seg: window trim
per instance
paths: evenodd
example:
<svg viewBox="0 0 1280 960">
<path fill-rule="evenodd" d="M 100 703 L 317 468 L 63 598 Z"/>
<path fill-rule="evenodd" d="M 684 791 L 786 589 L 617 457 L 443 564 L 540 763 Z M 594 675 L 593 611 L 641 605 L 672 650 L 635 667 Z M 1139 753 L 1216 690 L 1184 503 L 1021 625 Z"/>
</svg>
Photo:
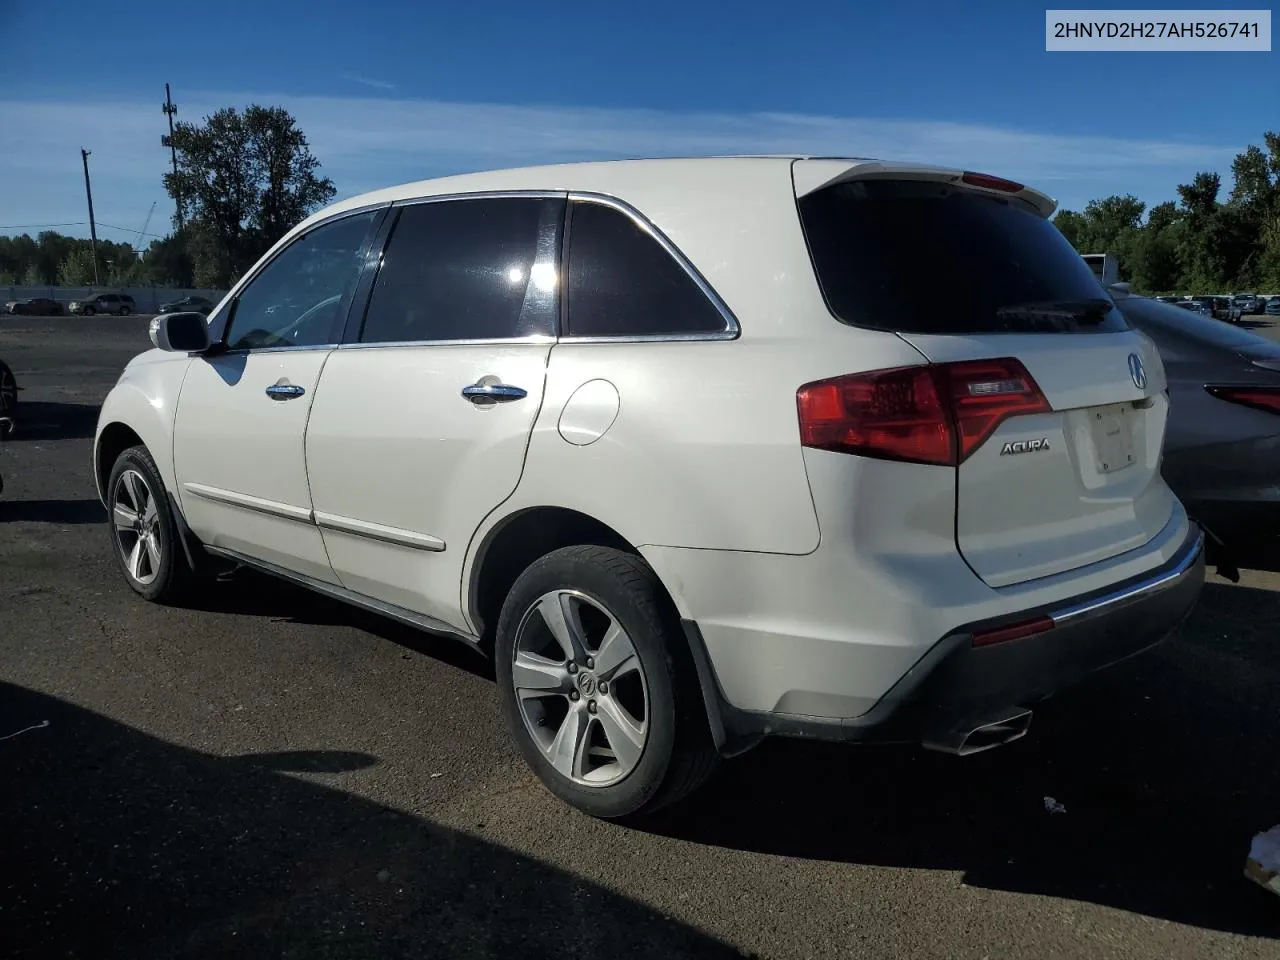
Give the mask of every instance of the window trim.
<svg viewBox="0 0 1280 960">
<path fill-rule="evenodd" d="M 224 300 L 225 307 L 208 317 L 207 323 L 210 328 L 225 315 L 226 319 L 219 340 L 210 346 L 216 348 L 217 356 L 240 356 L 284 352 L 332 349 L 340 344 L 342 334 L 348 324 L 352 307 L 357 302 L 364 280 L 370 269 L 370 255 L 385 239 L 384 233 L 392 203 L 383 201 L 336 212 L 313 223 L 304 230 L 297 231 L 267 259 L 262 261 L 241 277 Z M 347 304 L 340 324 L 336 322 L 330 333 L 329 342 L 321 344 L 239 348 L 234 350 L 226 347 L 226 336 L 241 294 L 260 275 L 294 245 L 317 229 L 350 217 L 363 215 L 372 212 L 381 212 L 375 219 L 370 239 L 353 293 Z"/>
<path fill-rule="evenodd" d="M 722 341 L 739 339 L 741 332 L 740 323 L 725 302 L 685 255 L 656 225 L 632 206 L 619 198 L 606 194 L 571 190 L 568 194 L 568 203 L 566 209 L 566 226 L 563 232 L 561 258 L 562 281 L 561 312 L 559 330 L 559 341 L 576 344 Z M 577 336 L 568 333 L 568 268 L 571 239 L 570 225 L 574 206 L 576 202 L 600 204 L 620 212 L 658 243 L 695 284 L 720 314 L 725 324 L 722 330 L 683 334 L 603 336 L 599 335 Z"/>
<path fill-rule="evenodd" d="M 569 194 L 564 190 L 487 190 L 412 197 L 393 201 L 390 213 L 381 226 L 370 249 L 366 271 L 356 289 L 353 306 L 359 302 L 359 309 L 349 311 L 340 342 L 334 348 L 345 350 L 361 350 L 379 348 L 393 348 L 519 344 L 554 344 L 560 339 L 563 304 L 563 270 L 557 280 L 556 299 L 552 333 L 503 338 L 472 338 L 445 340 L 421 340 L 370 342 L 366 343 L 359 340 L 376 281 L 395 226 L 404 208 L 428 203 L 491 199 L 550 199 L 564 201 L 564 217 L 568 218 Z M 563 246 L 565 233 L 562 228 L 560 240 L 562 248 L 556 251 L 555 261 L 559 264 L 563 262 Z"/>
</svg>

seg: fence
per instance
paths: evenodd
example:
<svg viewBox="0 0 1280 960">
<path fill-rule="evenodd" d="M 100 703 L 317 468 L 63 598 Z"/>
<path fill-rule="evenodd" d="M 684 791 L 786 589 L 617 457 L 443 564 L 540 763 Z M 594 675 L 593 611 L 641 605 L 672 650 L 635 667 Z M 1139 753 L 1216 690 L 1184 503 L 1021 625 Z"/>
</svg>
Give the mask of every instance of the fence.
<svg viewBox="0 0 1280 960">
<path fill-rule="evenodd" d="M 70 301 L 89 297 L 104 293 L 117 293 L 133 297 L 139 313 L 155 313 L 161 304 L 189 296 L 202 296 L 216 304 L 225 295 L 226 291 L 205 289 L 164 287 L 105 287 L 24 286 L 0 286 L 0 305 L 7 301 L 31 298 L 50 298 L 63 303 L 64 307 Z"/>
</svg>

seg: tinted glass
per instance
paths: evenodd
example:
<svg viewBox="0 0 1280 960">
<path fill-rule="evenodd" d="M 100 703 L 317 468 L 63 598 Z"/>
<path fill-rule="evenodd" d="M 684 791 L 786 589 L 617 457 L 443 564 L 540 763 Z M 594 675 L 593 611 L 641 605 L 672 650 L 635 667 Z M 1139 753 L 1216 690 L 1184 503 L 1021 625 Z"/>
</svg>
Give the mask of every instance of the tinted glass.
<svg viewBox="0 0 1280 960">
<path fill-rule="evenodd" d="M 380 211 L 371 211 L 323 224 L 292 242 L 259 273 L 236 298 L 229 322 L 229 349 L 246 349 L 285 346 L 315 346 L 334 342 L 335 331 L 359 277 L 365 249 Z"/>
<path fill-rule="evenodd" d="M 724 332 L 727 320 L 679 263 L 653 237 L 622 212 L 600 203 L 575 202 L 569 233 L 570 252 L 567 281 L 568 311 L 568 334 L 576 336 L 654 336 Z"/>
<path fill-rule="evenodd" d="M 554 332 L 558 234 L 563 217 L 563 200 L 534 198 L 486 198 L 417 204 L 404 207 L 392 233 L 373 290 L 360 338 L 363 342 L 399 342 L 513 338 Z"/>
<path fill-rule="evenodd" d="M 1147 334 L 1162 346 L 1171 340 L 1192 341 L 1260 358 L 1265 357 L 1280 358 L 1280 345 L 1248 330 L 1187 309 L 1144 298 L 1132 297 L 1118 300 L 1119 307 L 1134 327 Z"/>
<path fill-rule="evenodd" d="M 1021 201 L 925 181 L 862 180 L 834 185 L 800 199 L 800 216 L 818 279 L 831 311 L 839 320 L 854 325 L 909 333 L 954 334 L 989 332 L 1108 332 L 1125 328 L 1123 317 L 1113 308 L 1101 322 L 1077 322 L 1061 307 L 1107 299 L 1094 273 L 1054 226 Z M 1057 312 L 1045 313 L 1046 305 L 1059 305 Z"/>
</svg>

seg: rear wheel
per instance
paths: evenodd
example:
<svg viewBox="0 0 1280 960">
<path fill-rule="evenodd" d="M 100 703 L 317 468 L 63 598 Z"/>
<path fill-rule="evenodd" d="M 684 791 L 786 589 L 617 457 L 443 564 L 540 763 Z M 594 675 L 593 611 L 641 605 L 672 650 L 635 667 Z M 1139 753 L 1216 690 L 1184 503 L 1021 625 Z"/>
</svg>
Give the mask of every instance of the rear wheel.
<svg viewBox="0 0 1280 960">
<path fill-rule="evenodd" d="M 169 603 L 181 599 L 189 589 L 194 575 L 182 554 L 179 531 L 165 494 L 165 489 L 153 459 L 146 447 L 139 445 L 127 449 L 117 458 L 107 484 L 108 507 L 110 511 L 109 525 L 113 554 L 129 586 L 143 597 L 154 602 Z"/>
<path fill-rule="evenodd" d="M 130 315 L 130 309 L 126 306 L 122 306 L 118 312 L 118 316 L 126 316 Z"/>
<path fill-rule="evenodd" d="M 575 546 L 554 551 L 532 564 L 516 581 L 504 605 L 497 629 L 495 655 L 497 676 L 506 720 L 527 762 L 555 795 L 592 816 L 615 818 L 653 811 L 682 797 L 700 785 L 713 770 L 718 757 L 712 745 L 692 660 L 675 614 L 654 573 L 639 557 L 618 550 L 593 546 Z"/>
<path fill-rule="evenodd" d="M 13 417 L 18 404 L 18 389 L 15 378 L 10 368 L 4 362 L 0 360 L 0 417 Z"/>
</svg>

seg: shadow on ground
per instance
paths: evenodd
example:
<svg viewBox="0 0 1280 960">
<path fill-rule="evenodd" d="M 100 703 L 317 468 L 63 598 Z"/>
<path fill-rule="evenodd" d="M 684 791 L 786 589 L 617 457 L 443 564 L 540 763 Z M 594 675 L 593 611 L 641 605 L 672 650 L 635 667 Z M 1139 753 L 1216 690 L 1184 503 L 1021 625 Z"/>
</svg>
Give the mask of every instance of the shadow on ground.
<svg viewBox="0 0 1280 960">
<path fill-rule="evenodd" d="M 224 573 L 208 588 L 186 602 L 187 608 L 216 613 L 257 616 L 291 623 L 353 627 L 371 633 L 416 653 L 422 654 L 487 679 L 493 680 L 493 671 L 490 661 L 467 644 L 456 639 L 434 635 L 383 616 L 368 612 L 281 579 L 260 573 L 247 567 L 239 567 Z"/>
<path fill-rule="evenodd" d="M 56 402 L 30 402 L 23 400 L 13 414 L 15 429 L 6 443 L 20 443 L 26 441 L 49 441 L 93 438 L 100 409 L 99 404 L 83 404 Z"/>
<path fill-rule="evenodd" d="M 105 523 L 107 515 L 101 503 L 95 499 L 69 500 L 6 500 L 0 501 L 0 522 L 34 522 L 58 524 L 88 524 Z"/>
<path fill-rule="evenodd" d="M 273 755 L 226 759 L 174 746 L 81 708 L 16 686 L 0 683 L 0 823 L 1 886 L 0 937 L 7 958 L 61 956 L 134 957 L 737 957 L 724 945 L 611 892 L 498 846 L 282 773 L 278 769 L 346 770 L 377 762 L 361 754 Z"/>
<path fill-rule="evenodd" d="M 848 748 L 796 741 L 772 741 L 725 767 L 705 790 L 648 825 L 655 832 L 696 842 L 770 854 L 866 864 L 961 871 L 966 885 L 1091 902 L 1181 923 L 1268 937 L 1280 937 L 1280 914 L 1274 897 L 1241 878 L 1251 835 L 1280 821 L 1280 650 L 1280 593 L 1210 584 L 1184 636 L 1149 654 L 1041 706 L 1026 740 L 965 759 L 893 747 Z M 1065 806 L 1066 813 L 1048 813 L 1046 796 Z"/>
</svg>

